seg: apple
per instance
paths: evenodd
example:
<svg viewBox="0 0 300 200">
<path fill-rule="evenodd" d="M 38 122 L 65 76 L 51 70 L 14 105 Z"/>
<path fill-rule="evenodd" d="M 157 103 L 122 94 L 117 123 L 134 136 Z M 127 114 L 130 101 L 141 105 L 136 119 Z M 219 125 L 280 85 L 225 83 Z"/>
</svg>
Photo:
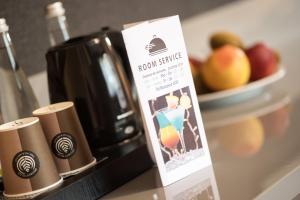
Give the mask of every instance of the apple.
<svg viewBox="0 0 300 200">
<path fill-rule="evenodd" d="M 200 73 L 201 73 L 201 70 L 203 63 L 200 59 L 189 56 L 189 61 L 193 77 L 196 76 Z"/>
<path fill-rule="evenodd" d="M 214 50 L 223 46 L 227 44 L 238 47 L 242 49 L 244 48 L 244 45 L 242 41 L 239 36 L 233 33 L 226 31 L 218 31 L 220 32 L 215 32 L 210 38 L 210 47 Z"/>
<path fill-rule="evenodd" d="M 207 87 L 214 91 L 224 90 L 233 88 L 241 86 L 249 82 L 250 74 L 250 65 L 248 59 L 243 50 L 237 47 L 229 45 L 225 45 L 212 52 L 212 53 L 207 60 L 203 66 L 202 71 L 203 81 Z"/>
<path fill-rule="evenodd" d="M 246 55 L 247 55 L 250 62 L 251 69 L 251 73 L 250 80 L 253 81 L 266 77 L 273 73 L 277 70 L 278 59 L 276 54 L 273 50 L 263 43 L 258 43 L 253 46 L 245 50 Z"/>
<path fill-rule="evenodd" d="M 193 78 L 195 87 L 197 94 L 202 94 L 206 92 L 206 90 L 203 86 L 202 80 L 201 76 L 203 63 L 200 59 L 189 56 L 189 62 Z"/>
</svg>

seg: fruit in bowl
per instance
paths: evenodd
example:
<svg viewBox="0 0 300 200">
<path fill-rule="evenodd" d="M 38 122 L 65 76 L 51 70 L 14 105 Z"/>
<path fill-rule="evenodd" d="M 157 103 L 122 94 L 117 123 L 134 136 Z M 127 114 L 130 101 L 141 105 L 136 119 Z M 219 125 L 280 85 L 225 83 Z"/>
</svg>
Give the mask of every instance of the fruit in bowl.
<svg viewBox="0 0 300 200">
<path fill-rule="evenodd" d="M 203 84 L 202 81 L 201 75 L 202 71 L 203 63 L 200 59 L 189 56 L 189 62 L 193 78 L 195 87 L 197 94 L 200 94 L 205 93 L 206 89 L 205 89 Z"/>
<path fill-rule="evenodd" d="M 229 45 L 225 45 L 212 52 L 212 53 L 204 64 L 202 68 L 202 75 L 203 81 L 207 87 L 214 91 L 224 90 L 233 88 L 244 85 L 249 81 L 250 75 L 250 66 L 249 61 L 246 55 L 243 50 L 237 47 Z"/>
<path fill-rule="evenodd" d="M 253 81 L 266 77 L 274 73 L 277 69 L 278 59 L 276 54 L 273 50 L 263 43 L 258 43 L 245 50 L 245 52 L 249 59 L 251 68 L 251 75 L 250 80 Z"/>
<path fill-rule="evenodd" d="M 225 31 L 221 31 L 223 32 L 217 32 L 213 34 L 210 38 L 210 47 L 214 50 L 221 47 L 225 45 L 230 45 L 238 47 L 242 49 L 244 48 L 244 45 L 240 37 L 233 33 Z"/>
<path fill-rule="evenodd" d="M 204 63 L 192 57 L 189 58 L 190 63 L 196 90 L 198 94 L 202 94 L 225 90 L 226 90 L 242 86 L 254 81 L 267 77 L 274 73 L 278 70 L 278 64 L 281 56 L 274 50 L 261 42 L 249 47 L 245 47 L 240 37 L 233 33 L 224 31 L 214 33 L 210 38 L 210 44 L 212 51 Z"/>
<path fill-rule="evenodd" d="M 203 62 L 199 59 L 192 56 L 189 56 L 189 61 L 193 78 L 197 76 L 201 73 L 202 65 L 203 67 Z"/>
</svg>

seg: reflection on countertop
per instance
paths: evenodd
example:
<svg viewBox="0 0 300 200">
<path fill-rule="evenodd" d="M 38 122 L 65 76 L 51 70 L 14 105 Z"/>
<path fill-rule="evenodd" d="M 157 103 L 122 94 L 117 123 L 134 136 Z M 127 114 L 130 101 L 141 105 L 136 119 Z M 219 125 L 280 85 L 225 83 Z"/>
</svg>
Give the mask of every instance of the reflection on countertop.
<svg viewBox="0 0 300 200">
<path fill-rule="evenodd" d="M 212 166 L 203 169 L 175 183 L 165 187 L 162 187 L 160 179 L 157 168 L 155 167 L 145 173 L 129 183 L 118 189 L 114 192 L 104 197 L 103 199 L 110 200 L 116 200 L 123 199 L 121 200 L 131 199 L 158 200 L 162 199 L 171 200 L 195 199 L 202 200 L 216 200 L 220 199 Z"/>
<path fill-rule="evenodd" d="M 167 187 L 162 187 L 160 181 L 157 169 L 155 168 L 147 172 L 110 194 L 104 197 L 104 199 L 116 200 L 119 199 L 223 199 L 227 200 L 236 199 L 253 199 L 257 196 L 258 199 L 269 199 L 264 197 L 272 195 L 275 192 L 288 186 L 278 186 L 277 182 L 281 183 L 281 179 L 290 180 L 291 178 L 284 178 L 294 170 L 294 175 L 290 176 L 293 178 L 300 172 L 300 156 L 297 150 L 300 135 L 295 132 L 291 132 L 291 127 L 295 105 L 292 104 L 289 96 L 284 93 L 270 90 L 269 98 L 265 102 L 255 106 L 251 109 L 245 107 L 243 111 L 236 105 L 231 107 L 232 110 L 238 109 L 239 114 L 221 118 L 223 110 L 219 108 L 219 116 L 216 110 L 212 111 L 216 117 L 215 121 L 211 117 L 205 124 L 211 124 L 206 130 L 210 151 L 213 162 L 213 166 L 200 171 L 186 178 Z M 295 188 L 292 193 L 286 192 L 287 196 L 297 193 Z M 291 182 L 293 187 L 299 180 L 295 180 Z M 204 121 L 208 120 L 203 114 Z M 274 183 L 276 186 L 274 190 Z"/>
<path fill-rule="evenodd" d="M 220 109 L 220 114 L 214 110 L 214 114 L 210 116 L 208 126 L 206 133 L 208 138 L 210 151 L 212 158 L 220 193 L 221 199 L 252 199 L 273 185 L 280 178 L 300 164 L 299 160 L 295 162 L 294 159 L 300 156 L 293 150 L 298 147 L 299 135 L 295 133 L 289 133 L 291 122 L 290 114 L 292 110 L 289 96 L 274 91 L 269 94 L 269 98 L 263 103 L 259 100 L 259 105 L 244 107 L 244 112 L 239 105 L 231 107 L 232 114 L 236 108 L 240 112 L 224 117 L 224 110 Z M 217 116 L 214 122 L 212 116 Z"/>
</svg>

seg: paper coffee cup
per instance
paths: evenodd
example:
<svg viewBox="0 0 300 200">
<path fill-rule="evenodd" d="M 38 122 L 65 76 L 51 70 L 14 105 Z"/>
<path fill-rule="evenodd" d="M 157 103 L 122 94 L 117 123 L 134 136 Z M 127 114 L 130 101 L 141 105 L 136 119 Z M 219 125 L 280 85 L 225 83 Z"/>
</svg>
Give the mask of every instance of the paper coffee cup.
<svg viewBox="0 0 300 200">
<path fill-rule="evenodd" d="M 63 102 L 43 107 L 34 111 L 32 115 L 39 117 L 41 124 L 49 145 L 51 149 L 55 162 L 59 172 L 64 177 L 76 174 L 92 166 L 96 163 L 96 159 L 93 157 L 80 122 L 73 104 L 72 102 Z"/>
<path fill-rule="evenodd" d="M 0 126 L 0 156 L 3 173 L 3 181 L 5 190 L 3 195 L 10 198 L 30 198 L 49 190 L 59 185 L 62 181 L 62 179 L 59 175 L 42 129 L 40 125 L 38 117 L 30 117 L 7 123 Z"/>
</svg>

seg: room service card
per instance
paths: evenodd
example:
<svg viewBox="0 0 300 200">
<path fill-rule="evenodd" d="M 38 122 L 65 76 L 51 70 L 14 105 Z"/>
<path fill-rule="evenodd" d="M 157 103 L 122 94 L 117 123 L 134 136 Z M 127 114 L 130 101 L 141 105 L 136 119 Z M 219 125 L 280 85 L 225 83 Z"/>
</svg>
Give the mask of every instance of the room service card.
<svg viewBox="0 0 300 200">
<path fill-rule="evenodd" d="M 163 185 L 165 186 L 183 178 L 194 172 L 211 164 L 209 152 L 200 112 L 189 63 L 179 18 L 178 15 L 166 18 L 134 24 L 122 31 L 123 36 L 131 66 L 139 98 L 142 115 L 147 135 L 150 140 Z"/>
</svg>

